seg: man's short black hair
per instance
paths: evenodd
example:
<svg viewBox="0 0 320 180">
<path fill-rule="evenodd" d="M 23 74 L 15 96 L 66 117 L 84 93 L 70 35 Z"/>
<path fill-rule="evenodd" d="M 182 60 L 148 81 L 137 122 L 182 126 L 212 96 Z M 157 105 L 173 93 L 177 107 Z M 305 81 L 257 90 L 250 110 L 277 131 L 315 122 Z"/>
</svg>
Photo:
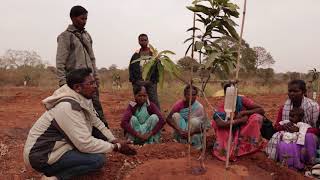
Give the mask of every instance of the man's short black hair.
<svg viewBox="0 0 320 180">
<path fill-rule="evenodd" d="M 75 17 L 76 17 L 87 14 L 88 12 L 84 7 L 77 5 L 78 6 L 73 6 L 70 11 L 70 18 Z"/>
<path fill-rule="evenodd" d="M 138 38 L 139 40 L 140 38 L 141 37 L 147 37 L 148 39 L 148 35 L 143 33 L 139 35 Z"/>
<path fill-rule="evenodd" d="M 83 68 L 79 69 L 73 70 L 68 73 L 66 77 L 67 85 L 72 89 L 75 84 L 83 83 L 84 82 L 86 77 L 90 75 L 91 75 L 92 71 L 90 68 Z"/>
<path fill-rule="evenodd" d="M 288 86 L 291 85 L 295 85 L 293 84 L 298 85 L 299 89 L 302 90 L 303 94 L 304 93 L 307 91 L 306 86 L 306 84 L 304 80 L 300 80 L 299 79 L 295 80 L 291 80 L 288 84 Z"/>
</svg>

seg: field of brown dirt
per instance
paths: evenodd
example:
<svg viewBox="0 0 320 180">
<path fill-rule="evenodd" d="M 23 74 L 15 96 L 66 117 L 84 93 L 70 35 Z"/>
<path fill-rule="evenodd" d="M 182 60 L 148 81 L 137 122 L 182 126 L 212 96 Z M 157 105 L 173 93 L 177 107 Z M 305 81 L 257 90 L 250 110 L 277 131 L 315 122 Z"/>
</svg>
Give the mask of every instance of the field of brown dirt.
<svg viewBox="0 0 320 180">
<path fill-rule="evenodd" d="M 124 179 L 128 180 L 139 179 L 157 179 L 161 180 L 182 179 L 225 179 L 257 179 L 261 180 L 268 179 L 304 179 L 302 174 L 288 169 L 270 160 L 261 152 L 238 159 L 238 161 L 231 164 L 232 168 L 228 171 L 224 171 L 224 163 L 212 157 L 209 149 L 213 139 L 212 131 L 208 132 L 208 146 L 206 161 L 207 172 L 203 175 L 199 176 L 192 175 L 189 167 L 187 167 L 187 146 L 173 142 L 171 138 L 171 129 L 166 125 L 162 133 L 162 144 L 151 145 L 147 145 L 140 147 L 136 147 L 138 154 L 132 157 L 127 157 L 121 154 L 113 153 L 107 155 L 107 165 L 101 171 L 76 179 Z M 49 95 L 54 91 L 50 90 L 42 90 L 38 88 L 0 88 L 0 148 L 1 152 L 0 157 L 0 180 L 5 179 L 40 179 L 40 174 L 25 167 L 23 162 L 22 153 L 24 144 L 28 131 L 37 118 L 45 111 L 40 101 Z M 125 110 L 128 102 L 132 97 L 131 91 L 120 90 L 116 92 L 101 92 L 101 101 L 109 124 L 112 130 L 118 137 L 122 135 L 120 124 L 121 113 Z M 286 94 L 266 94 L 249 96 L 265 108 L 268 117 L 273 120 L 275 119 L 279 105 L 283 103 L 286 97 Z M 194 159 L 198 156 L 198 152 L 192 152 L 192 162 L 193 166 L 198 166 L 198 162 Z M 162 109 L 164 112 L 170 108 L 171 104 L 166 103 L 162 97 Z M 219 98 L 210 97 L 209 101 L 214 105 Z M 207 112 L 211 116 L 213 112 Z"/>
</svg>

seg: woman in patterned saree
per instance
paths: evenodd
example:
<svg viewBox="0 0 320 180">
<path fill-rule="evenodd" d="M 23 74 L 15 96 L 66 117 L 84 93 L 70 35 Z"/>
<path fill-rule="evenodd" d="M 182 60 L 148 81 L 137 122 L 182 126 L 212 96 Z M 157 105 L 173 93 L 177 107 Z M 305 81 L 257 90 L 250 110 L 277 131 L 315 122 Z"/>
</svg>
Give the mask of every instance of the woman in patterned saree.
<svg viewBox="0 0 320 180">
<path fill-rule="evenodd" d="M 189 101 L 191 98 L 191 111 L 190 122 L 191 142 L 193 147 L 197 149 L 202 149 L 202 144 L 201 139 L 202 141 L 201 126 L 203 125 L 205 114 L 203 106 L 200 102 L 196 100 L 198 93 L 198 89 L 194 86 L 187 85 L 184 90 L 184 99 L 178 100 L 174 105 L 166 120 L 170 126 L 174 129 L 174 137 L 178 142 L 183 143 L 187 143 L 188 133 L 188 129 Z M 191 90 L 191 96 L 189 95 Z"/>
<path fill-rule="evenodd" d="M 124 130 L 129 141 L 133 141 L 135 145 L 136 144 L 141 144 L 148 143 L 146 144 L 158 143 L 160 139 L 160 131 L 162 127 L 163 127 L 165 123 L 163 118 L 157 106 L 153 103 L 148 100 L 148 96 L 146 90 L 144 86 L 138 86 L 134 90 L 135 101 L 131 101 L 128 106 L 127 110 L 126 110 L 122 119 L 121 126 Z"/>
<path fill-rule="evenodd" d="M 252 153 L 262 149 L 263 145 L 264 144 L 260 134 L 260 128 L 262 124 L 264 111 L 262 107 L 258 105 L 248 98 L 243 96 L 237 96 L 235 117 L 233 121 L 232 138 L 232 143 L 230 149 L 230 160 L 235 161 L 237 157 Z M 227 147 L 229 135 L 230 121 L 229 119 L 225 120 L 226 118 L 226 114 L 224 110 L 224 102 L 221 102 L 218 106 L 218 111 L 214 113 L 213 117 L 212 126 L 215 130 L 216 138 L 212 152 L 214 156 L 221 160 L 226 161 L 227 151 Z M 224 92 L 226 92 L 226 89 L 232 85 L 227 83 L 224 87 Z"/>
</svg>

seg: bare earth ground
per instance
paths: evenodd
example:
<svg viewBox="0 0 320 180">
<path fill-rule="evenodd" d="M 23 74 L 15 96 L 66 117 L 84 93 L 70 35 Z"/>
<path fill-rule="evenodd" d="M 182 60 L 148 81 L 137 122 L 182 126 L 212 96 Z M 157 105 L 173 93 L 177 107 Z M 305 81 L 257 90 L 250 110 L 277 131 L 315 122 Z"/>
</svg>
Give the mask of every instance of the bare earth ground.
<svg viewBox="0 0 320 180">
<path fill-rule="evenodd" d="M 211 129 L 208 133 L 208 146 L 205 164 L 208 171 L 203 175 L 199 176 L 192 175 L 187 162 L 187 158 L 188 146 L 173 142 L 171 136 L 171 129 L 166 125 L 162 134 L 162 144 L 152 145 L 146 145 L 142 147 L 135 147 L 138 152 L 137 156 L 131 157 L 127 157 L 121 154 L 113 153 L 107 155 L 107 165 L 101 171 L 82 177 L 74 179 L 124 179 L 128 180 L 139 179 L 173 180 L 174 179 L 203 179 L 207 180 L 216 179 L 257 179 L 261 180 L 268 179 L 305 179 L 302 174 L 283 167 L 265 157 L 264 153 L 260 152 L 238 159 L 238 161 L 231 164 L 231 168 L 228 172 L 224 168 L 224 163 L 212 157 L 210 151 L 213 139 L 213 133 Z M 41 100 L 50 95 L 52 90 L 47 91 L 36 88 L 0 88 L 0 180 L 11 179 L 17 180 L 22 179 L 40 179 L 40 174 L 25 167 L 23 161 L 22 155 L 23 147 L 28 131 L 37 118 L 45 111 L 41 104 Z M 117 137 L 122 136 L 122 132 L 120 128 L 120 122 L 121 114 L 125 109 L 129 100 L 132 96 L 130 91 L 121 90 L 116 92 L 101 92 L 101 99 L 105 113 L 111 128 Z M 256 95 L 250 96 L 258 103 L 262 105 L 265 109 L 269 118 L 275 120 L 279 105 L 283 103 L 286 97 L 286 94 L 268 94 L 264 95 Z M 200 164 L 196 159 L 199 154 L 192 151 L 192 167 L 196 167 Z M 162 106 L 164 111 L 170 108 L 172 104 L 167 104 L 163 101 Z M 218 98 L 209 98 L 209 101 L 214 105 Z M 211 117 L 213 112 L 208 112 Z"/>
</svg>

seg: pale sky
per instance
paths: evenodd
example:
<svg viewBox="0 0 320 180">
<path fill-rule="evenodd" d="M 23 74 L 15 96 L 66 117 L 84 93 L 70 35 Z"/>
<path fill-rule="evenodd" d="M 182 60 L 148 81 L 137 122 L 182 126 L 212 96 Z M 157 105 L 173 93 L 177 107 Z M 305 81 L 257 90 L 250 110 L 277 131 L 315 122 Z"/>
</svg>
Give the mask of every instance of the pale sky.
<svg viewBox="0 0 320 180">
<path fill-rule="evenodd" d="M 177 54 L 172 58 L 176 60 L 184 56 L 186 45 L 182 42 L 191 35 L 185 31 L 192 26 L 192 13 L 185 7 L 191 4 L 192 0 L 124 0 L 120 1 L 100 0 L 26 0 L 1 0 L 0 13 L 1 24 L 0 29 L 0 56 L 8 49 L 25 50 L 34 50 L 46 61 L 55 66 L 55 57 L 57 44 L 56 39 L 59 34 L 66 29 L 70 22 L 69 15 L 70 8 L 75 5 L 83 5 L 89 12 L 86 28 L 93 38 L 95 54 L 98 68 L 107 67 L 114 63 L 121 68 L 127 67 L 132 54 L 139 46 L 136 38 L 141 32 L 149 35 L 150 43 L 160 50 L 172 50 Z M 244 30 L 244 38 L 252 47 L 261 46 L 267 49 L 274 58 L 276 62 L 273 68 L 278 72 L 297 71 L 304 72 L 315 67 L 320 68 L 319 62 L 320 40 L 320 0 L 248 0 L 246 18 Z M 233 0 L 241 9 L 241 15 L 237 22 L 241 21 L 243 0 Z"/>
</svg>

